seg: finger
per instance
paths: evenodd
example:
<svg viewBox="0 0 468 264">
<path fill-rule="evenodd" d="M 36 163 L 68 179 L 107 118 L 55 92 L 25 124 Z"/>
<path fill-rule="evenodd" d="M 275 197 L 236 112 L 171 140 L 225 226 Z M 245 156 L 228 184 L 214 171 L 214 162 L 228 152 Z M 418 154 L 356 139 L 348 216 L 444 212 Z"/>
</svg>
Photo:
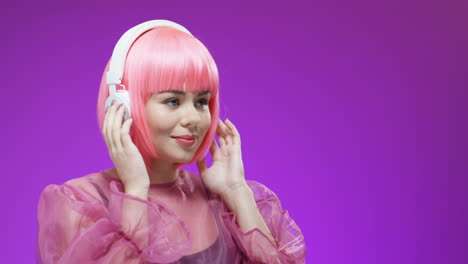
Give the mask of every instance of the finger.
<svg viewBox="0 0 468 264">
<path fill-rule="evenodd" d="M 198 170 L 199 170 L 200 174 L 204 173 L 206 169 L 206 165 L 205 158 L 201 158 L 203 159 L 199 160 L 196 162 Z"/>
<path fill-rule="evenodd" d="M 212 154 L 213 159 L 217 159 L 219 154 L 219 147 L 216 141 L 215 140 L 214 138 L 210 147 L 210 150 Z"/>
<path fill-rule="evenodd" d="M 219 123 L 218 122 L 217 132 L 218 140 L 220 144 L 220 147 L 223 148 L 227 145 L 226 144 L 225 136 L 220 127 Z"/>
<path fill-rule="evenodd" d="M 121 129 L 122 123 L 123 109 L 124 109 L 123 105 L 118 104 L 120 105 L 114 114 L 114 117 L 112 125 L 112 136 L 116 150 L 119 154 L 123 152 L 123 146 L 121 140 Z"/>
<path fill-rule="evenodd" d="M 218 122 L 223 135 L 227 145 L 233 144 L 232 143 L 232 141 L 229 130 L 220 118 Z"/>
<path fill-rule="evenodd" d="M 103 135 L 106 129 L 106 122 L 108 118 L 108 109 L 106 109 L 104 115 L 102 130 L 103 131 L 101 131 Z"/>
<path fill-rule="evenodd" d="M 107 110 L 106 112 L 104 118 L 102 130 L 102 134 L 104 138 L 107 148 L 109 149 L 109 146 L 107 137 L 106 133 L 107 129 L 108 118 L 109 114 Z"/>
<path fill-rule="evenodd" d="M 115 144 L 112 135 L 112 124 L 113 124 L 115 108 L 116 108 L 115 99 L 112 103 L 110 108 L 109 109 L 107 114 L 108 116 L 106 124 L 105 136 L 107 140 L 109 149 L 109 152 L 111 152 L 115 151 Z"/>
<path fill-rule="evenodd" d="M 132 142 L 129 132 L 134 119 L 130 118 L 126 120 L 122 126 L 121 134 L 123 149 L 127 148 L 133 144 L 133 140 Z"/>
<path fill-rule="evenodd" d="M 223 122 L 219 119 L 218 118 L 217 124 L 217 128 L 216 132 L 218 136 L 218 137 L 222 136 L 224 137 L 225 135 L 223 129 L 222 131 L 221 122 Z"/>
<path fill-rule="evenodd" d="M 227 144 L 225 138 L 223 136 L 219 136 L 218 134 L 218 139 L 220 146 L 220 148 L 225 148 Z"/>
<path fill-rule="evenodd" d="M 226 124 L 231 131 L 231 132 L 233 135 L 233 143 L 236 144 L 241 144 L 240 138 L 240 134 L 237 129 L 232 122 L 228 119 L 226 119 Z"/>
<path fill-rule="evenodd" d="M 232 144 L 233 142 L 233 136 L 234 136 L 230 129 L 228 127 L 225 123 L 227 122 L 225 121 L 223 122 L 222 123 L 222 127 L 223 131 L 225 134 L 227 138 L 227 142 L 228 144 Z"/>
<path fill-rule="evenodd" d="M 113 104 L 116 101 L 113 101 L 110 106 L 105 109 L 105 112 L 103 124 L 102 133 L 105 134 L 106 129 L 108 126 L 108 122 L 105 122 L 109 120 L 110 112 L 111 109 Z"/>
</svg>

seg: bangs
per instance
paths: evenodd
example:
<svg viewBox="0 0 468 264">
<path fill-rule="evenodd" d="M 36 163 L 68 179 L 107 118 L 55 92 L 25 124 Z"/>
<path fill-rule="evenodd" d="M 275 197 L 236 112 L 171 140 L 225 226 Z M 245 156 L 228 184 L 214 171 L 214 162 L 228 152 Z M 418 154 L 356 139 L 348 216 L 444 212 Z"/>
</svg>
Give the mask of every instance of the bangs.
<svg viewBox="0 0 468 264">
<path fill-rule="evenodd" d="M 200 41 L 186 33 L 167 27 L 161 27 L 149 31 L 136 40 L 129 53 L 127 59 L 126 79 L 129 85 L 134 85 L 135 90 L 139 90 L 140 96 L 144 98 L 149 98 L 152 94 L 170 90 L 177 90 L 193 92 L 197 92 L 207 90 L 212 94 L 217 93 L 218 87 L 218 73 L 216 65 L 210 53 Z"/>
</svg>

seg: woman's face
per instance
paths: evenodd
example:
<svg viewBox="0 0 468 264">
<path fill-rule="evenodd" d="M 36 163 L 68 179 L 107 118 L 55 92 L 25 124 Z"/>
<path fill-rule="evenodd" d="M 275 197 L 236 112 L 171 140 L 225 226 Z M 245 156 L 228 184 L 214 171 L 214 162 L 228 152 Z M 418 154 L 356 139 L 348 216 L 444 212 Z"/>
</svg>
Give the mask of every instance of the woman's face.
<svg viewBox="0 0 468 264">
<path fill-rule="evenodd" d="M 147 119 L 151 132 L 152 141 L 160 159 L 175 163 L 187 163 L 191 161 L 196 151 L 200 145 L 211 123 L 211 117 L 208 105 L 210 94 L 207 90 L 198 93 L 186 92 L 179 90 L 157 93 L 153 94 L 145 106 Z M 195 136 L 194 140 L 175 139 L 181 136 Z"/>
</svg>

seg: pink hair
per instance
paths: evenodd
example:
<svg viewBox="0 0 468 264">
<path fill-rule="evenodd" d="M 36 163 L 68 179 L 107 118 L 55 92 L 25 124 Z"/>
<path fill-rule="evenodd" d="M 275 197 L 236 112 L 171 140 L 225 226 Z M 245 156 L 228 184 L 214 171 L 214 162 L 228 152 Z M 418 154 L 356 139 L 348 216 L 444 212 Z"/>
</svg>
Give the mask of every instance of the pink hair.
<svg viewBox="0 0 468 264">
<path fill-rule="evenodd" d="M 185 87 L 184 91 L 197 92 L 204 90 L 209 90 L 211 94 L 208 104 L 211 117 L 211 124 L 200 146 L 195 153 L 193 158 L 189 163 L 199 160 L 205 156 L 214 138 L 216 131 L 219 112 L 219 100 L 218 96 L 219 80 L 217 67 L 209 51 L 198 39 L 184 32 L 168 27 L 157 27 L 139 36 L 130 48 L 126 61 L 122 83 L 130 93 L 132 117 L 133 121 L 130 133 L 132 140 L 142 155 L 147 169 L 149 169 L 151 159 L 159 157 L 152 141 L 149 127 L 146 121 L 145 105 L 153 93 L 171 90 L 181 90 L 185 81 Z M 101 81 L 97 105 L 97 115 L 100 131 L 102 131 L 105 112 L 105 102 L 109 95 L 109 90 L 106 80 L 106 73 L 109 69 L 110 59 L 105 68 Z M 177 169 L 184 164 L 176 164 Z"/>
</svg>

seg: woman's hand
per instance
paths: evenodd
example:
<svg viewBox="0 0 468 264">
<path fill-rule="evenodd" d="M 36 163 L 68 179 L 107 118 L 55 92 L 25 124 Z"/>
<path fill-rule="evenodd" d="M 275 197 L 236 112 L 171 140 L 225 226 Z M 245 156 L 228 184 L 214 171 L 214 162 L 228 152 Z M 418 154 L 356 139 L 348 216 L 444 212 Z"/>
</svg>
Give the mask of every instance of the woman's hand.
<svg viewBox="0 0 468 264">
<path fill-rule="evenodd" d="M 197 166 L 204 184 L 208 189 L 224 198 L 228 197 L 238 189 L 248 187 L 244 177 L 244 170 L 241 153 L 241 146 L 240 135 L 235 126 L 227 119 L 226 120 L 225 124 L 218 118 L 218 124 L 217 133 L 220 144 L 220 149 L 214 138 L 210 150 L 212 157 L 212 165 L 209 169 L 206 166 L 205 158 L 197 162 Z"/>
<path fill-rule="evenodd" d="M 114 101 L 107 111 L 104 119 L 103 130 L 102 132 L 111 158 L 115 166 L 118 175 L 125 187 L 125 192 L 145 198 L 150 184 L 148 173 L 141 154 L 132 141 L 129 132 L 133 120 L 131 117 L 122 124 L 124 106 L 115 104 Z"/>
</svg>

